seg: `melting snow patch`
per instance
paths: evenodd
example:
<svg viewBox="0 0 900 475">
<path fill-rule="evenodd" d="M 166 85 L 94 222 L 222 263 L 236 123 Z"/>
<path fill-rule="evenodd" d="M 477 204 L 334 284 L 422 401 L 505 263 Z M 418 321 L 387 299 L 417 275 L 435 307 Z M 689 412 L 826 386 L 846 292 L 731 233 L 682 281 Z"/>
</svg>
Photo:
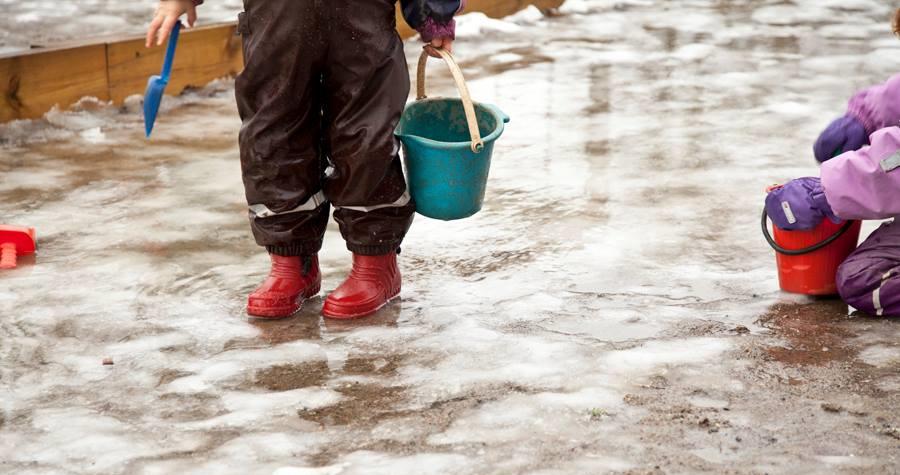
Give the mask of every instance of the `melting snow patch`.
<svg viewBox="0 0 900 475">
<path fill-rule="evenodd" d="M 647 21 L 645 24 L 654 28 L 670 28 L 684 32 L 705 32 L 712 31 L 721 24 L 719 21 L 711 16 L 703 14 L 682 14 L 674 15 L 661 12 L 661 14 L 653 16 L 651 20 Z"/>
<path fill-rule="evenodd" d="M 106 137 L 102 131 L 101 127 L 95 127 L 82 131 L 80 135 L 85 141 L 91 144 L 101 144 L 107 141 Z"/>
<path fill-rule="evenodd" d="M 869 365 L 880 367 L 887 367 L 895 364 L 900 363 L 900 348 L 896 347 L 890 347 L 881 345 L 877 345 L 865 349 L 860 354 L 861 359 Z"/>
<path fill-rule="evenodd" d="M 502 20 L 493 19 L 480 12 L 475 12 L 460 16 L 457 20 L 456 35 L 459 38 L 465 38 L 476 37 L 488 33 L 504 33 L 508 34 L 520 32 L 522 27 L 514 23 Z"/>
<path fill-rule="evenodd" d="M 673 57 L 687 61 L 694 61 L 706 58 L 711 55 L 715 48 L 711 45 L 705 44 L 690 44 L 681 47 L 672 54 Z"/>
<path fill-rule="evenodd" d="M 515 23 L 521 25 L 530 25 L 541 21 L 544 17 L 543 13 L 536 7 L 531 5 L 526 8 L 514 14 L 504 18 L 505 21 Z"/>
<path fill-rule="evenodd" d="M 766 109 L 777 114 L 788 115 L 793 115 L 810 117 L 811 108 L 809 104 L 805 104 L 792 101 L 788 101 L 770 105 Z"/>
<path fill-rule="evenodd" d="M 325 467 L 313 468 L 283 467 L 274 471 L 272 475 L 342 475 L 347 467 L 347 464 L 342 464 L 338 465 L 334 465 Z"/>
<path fill-rule="evenodd" d="M 497 63 L 507 63 L 520 61 L 525 58 L 519 54 L 511 53 L 501 53 L 491 57 L 491 61 Z"/>
<path fill-rule="evenodd" d="M 37 12 L 29 12 L 15 16 L 15 21 L 19 23 L 32 23 L 40 21 L 43 17 Z"/>
<path fill-rule="evenodd" d="M 867 12 L 876 16 L 880 16 L 889 12 L 891 8 L 887 5 L 892 2 L 886 2 L 879 0 L 816 0 L 816 4 L 820 6 L 842 11 L 856 11 Z"/>
<path fill-rule="evenodd" d="M 606 367 L 610 372 L 622 374 L 647 373 L 660 366 L 696 364 L 708 362 L 730 348 L 730 344 L 724 339 L 710 338 L 695 338 L 690 339 L 667 341 L 650 341 L 639 347 L 626 350 L 611 352 L 605 358 Z"/>
<path fill-rule="evenodd" d="M 791 26 L 806 23 L 831 22 L 835 13 L 818 5 L 805 4 L 801 7 L 792 5 L 780 5 L 760 8 L 753 12 L 752 19 L 757 22 L 778 25 Z"/>
<path fill-rule="evenodd" d="M 132 426 L 111 417 L 107 417 L 90 410 L 89 409 L 49 409 L 35 411 L 32 420 L 33 427 L 43 432 L 42 436 L 28 445 L 21 446 L 10 456 L 11 460 L 29 463 L 39 462 L 51 464 L 64 463 L 68 469 L 78 471 L 91 471 L 95 473 L 111 473 L 133 457 L 149 457 L 159 455 L 164 452 L 148 439 L 142 439 L 132 430 Z M 190 445 L 181 448 L 191 450 L 197 448 Z"/>
<path fill-rule="evenodd" d="M 294 433 L 263 432 L 259 433 L 244 434 L 224 444 L 215 451 L 215 458 L 220 458 L 225 460 L 249 462 L 253 463 L 261 461 L 293 458 L 298 454 L 314 452 L 324 441 L 321 433 L 309 434 L 300 432 Z"/>
<path fill-rule="evenodd" d="M 888 68 L 892 70 L 896 70 L 900 69 L 900 48 L 894 47 L 876 49 L 865 56 L 864 59 L 866 66 L 872 68 Z M 882 78 L 872 80 L 874 81 L 882 81 L 887 79 L 887 77 Z M 897 44 L 896 40 L 892 42 Z"/>
<path fill-rule="evenodd" d="M 205 429 L 227 427 L 239 427 L 272 420 L 282 417 L 296 417 L 297 410 L 311 410 L 326 407 L 336 403 L 341 399 L 341 395 L 334 391 L 318 388 L 304 388 L 294 390 L 274 393 L 268 392 L 230 392 L 223 395 L 222 399 L 228 413 L 214 418 L 202 421 L 185 423 L 184 427 L 194 429 Z"/>
<path fill-rule="evenodd" d="M 573 393 L 559 393 L 515 394 L 499 400 L 483 404 L 467 413 L 444 432 L 432 435 L 428 440 L 430 444 L 441 445 L 479 443 L 492 445 L 529 440 L 533 431 L 538 431 L 545 437 L 565 439 L 583 439 L 591 428 L 582 426 L 583 421 L 590 418 L 590 410 L 597 408 L 612 409 L 622 405 L 622 394 L 602 388 L 587 388 Z"/>
<path fill-rule="evenodd" d="M 460 475 L 474 472 L 473 462 L 466 457 L 461 455 L 436 453 L 425 453 L 402 457 L 366 451 L 353 453 L 343 458 L 341 462 L 327 467 L 311 468 L 304 468 L 286 467 L 276 470 L 272 475 L 401 475 L 405 474 L 428 475 L 437 475 L 451 473 Z"/>
<path fill-rule="evenodd" d="M 591 5 L 588 1 L 584 0 L 566 0 L 564 4 L 559 8 L 560 12 L 568 14 L 583 14 L 587 13 L 591 11 Z"/>
<path fill-rule="evenodd" d="M 578 346 L 563 342 L 554 341 L 538 336 L 503 333 L 483 326 L 471 319 L 463 319 L 440 332 L 417 340 L 414 344 L 423 350 L 445 352 L 447 341 L 465 342 L 465 351 L 453 351 L 432 368 L 408 367 L 403 370 L 403 384 L 413 388 L 425 397 L 435 398 L 454 397 L 481 385 L 509 384 L 543 386 L 560 386 L 573 374 L 561 368 L 590 367 L 590 360 Z"/>
<path fill-rule="evenodd" d="M 106 353 L 116 356 L 133 356 L 149 352 L 156 352 L 162 348 L 186 345 L 194 340 L 191 336 L 183 333 L 173 332 L 163 334 L 137 337 L 124 342 L 114 344 L 107 347 Z"/>
</svg>

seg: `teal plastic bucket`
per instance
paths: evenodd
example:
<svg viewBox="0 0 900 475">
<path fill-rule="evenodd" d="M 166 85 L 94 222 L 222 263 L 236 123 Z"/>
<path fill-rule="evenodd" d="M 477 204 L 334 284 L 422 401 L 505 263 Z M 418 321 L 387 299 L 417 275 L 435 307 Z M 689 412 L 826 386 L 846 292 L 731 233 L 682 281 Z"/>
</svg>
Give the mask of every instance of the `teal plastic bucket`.
<svg viewBox="0 0 900 475">
<path fill-rule="evenodd" d="M 402 143 L 410 193 L 415 201 L 417 212 L 431 218 L 443 220 L 456 220 L 469 217 L 480 211 L 483 205 L 495 141 L 501 136 L 509 117 L 493 105 L 472 103 L 461 73 L 450 55 L 444 51 L 436 50 L 444 57 L 453 73 L 463 99 L 436 98 L 426 100 L 424 93 L 424 65 L 428 55 L 424 52 L 419 64 L 418 100 L 407 105 L 395 133 Z"/>
</svg>

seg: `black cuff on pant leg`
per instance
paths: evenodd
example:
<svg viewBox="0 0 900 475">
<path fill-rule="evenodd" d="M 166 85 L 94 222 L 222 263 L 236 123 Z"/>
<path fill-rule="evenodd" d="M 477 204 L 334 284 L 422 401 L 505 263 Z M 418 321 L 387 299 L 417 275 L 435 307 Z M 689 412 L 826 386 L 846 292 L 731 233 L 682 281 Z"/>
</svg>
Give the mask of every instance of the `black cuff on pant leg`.
<svg viewBox="0 0 900 475">
<path fill-rule="evenodd" d="M 399 252 L 400 243 L 372 245 L 358 245 L 347 243 L 347 248 L 355 254 L 369 256 L 381 256 L 389 254 L 393 252 Z"/>
<path fill-rule="evenodd" d="M 295 243 L 284 245 L 279 245 L 265 246 L 267 251 L 271 254 L 282 256 L 305 256 L 317 254 L 322 246 L 322 241 L 318 241 L 314 242 Z"/>
</svg>

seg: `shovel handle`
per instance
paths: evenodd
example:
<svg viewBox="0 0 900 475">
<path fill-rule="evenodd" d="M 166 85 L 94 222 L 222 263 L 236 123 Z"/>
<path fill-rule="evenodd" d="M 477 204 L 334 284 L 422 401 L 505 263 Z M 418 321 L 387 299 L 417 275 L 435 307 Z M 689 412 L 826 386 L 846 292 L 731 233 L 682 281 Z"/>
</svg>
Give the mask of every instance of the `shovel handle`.
<svg viewBox="0 0 900 475">
<path fill-rule="evenodd" d="M 16 245 L 12 243 L 5 243 L 0 246 L 0 269 L 12 269 L 17 267 L 17 254 Z"/>
<path fill-rule="evenodd" d="M 168 42 L 162 70 L 160 77 L 166 84 L 169 81 L 174 60 L 177 43 L 182 25 L 180 21 L 177 21 L 174 25 L 169 38 Z"/>
<path fill-rule="evenodd" d="M 472 100 L 464 77 L 459 67 L 451 53 L 441 48 L 435 48 L 427 45 L 419 58 L 417 76 L 417 100 L 421 100 L 427 98 L 426 93 L 426 65 L 429 55 L 429 51 L 435 51 L 442 57 L 447 64 L 450 70 L 459 91 L 461 100 L 463 104 L 471 139 L 471 148 L 473 152 L 479 153 L 483 150 L 484 146 L 479 129 L 473 101 Z"/>
</svg>

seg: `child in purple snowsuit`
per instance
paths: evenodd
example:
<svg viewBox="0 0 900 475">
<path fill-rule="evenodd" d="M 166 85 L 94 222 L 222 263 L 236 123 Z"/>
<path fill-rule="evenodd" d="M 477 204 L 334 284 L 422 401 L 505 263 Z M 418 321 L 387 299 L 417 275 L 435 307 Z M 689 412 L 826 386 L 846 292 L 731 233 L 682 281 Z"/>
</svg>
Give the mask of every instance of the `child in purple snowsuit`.
<svg viewBox="0 0 900 475">
<path fill-rule="evenodd" d="M 900 74 L 883 84 L 858 92 L 850 101 L 846 116 L 834 121 L 820 136 L 814 147 L 815 156 L 822 164 L 819 178 L 808 177 L 794 180 L 767 195 L 766 209 L 776 226 L 788 230 L 813 229 L 826 217 L 835 222 L 843 220 L 877 220 L 900 217 Z M 881 225 L 840 267 L 837 276 L 838 292 L 848 304 L 871 315 L 900 316 L 900 221 L 895 220 Z"/>
</svg>

